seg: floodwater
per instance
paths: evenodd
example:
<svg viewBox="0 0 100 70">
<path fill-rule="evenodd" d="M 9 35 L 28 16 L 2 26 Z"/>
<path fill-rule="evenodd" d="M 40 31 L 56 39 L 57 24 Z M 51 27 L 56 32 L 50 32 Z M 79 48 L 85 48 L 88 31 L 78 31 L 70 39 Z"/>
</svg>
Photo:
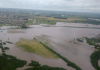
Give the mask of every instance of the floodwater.
<svg viewBox="0 0 100 70">
<path fill-rule="evenodd" d="M 81 70 L 95 70 L 92 66 L 90 62 L 90 56 L 94 51 L 94 50 L 93 46 L 89 46 L 86 42 L 86 41 L 85 39 L 83 43 L 81 43 L 75 40 L 74 39 L 82 37 L 94 37 L 99 34 L 100 34 L 100 29 L 96 29 L 82 28 L 75 28 L 59 27 L 44 27 L 37 25 L 34 25 L 30 26 L 35 28 L 24 29 L 14 29 L 16 30 L 20 31 L 24 31 L 24 33 L 7 33 L 8 30 L 0 30 L 0 40 L 5 41 L 9 40 L 8 39 L 14 44 L 9 44 L 5 45 L 5 46 L 10 48 L 11 49 L 5 52 L 8 54 L 13 55 L 20 59 L 25 60 L 29 62 L 31 61 L 29 60 L 34 60 L 39 62 L 42 65 L 46 65 L 54 67 L 60 67 L 70 70 L 76 70 L 72 68 L 67 66 L 67 64 L 61 59 L 49 59 L 42 57 L 39 55 L 32 53 L 26 52 L 16 46 L 15 43 L 19 41 L 20 38 L 30 39 L 30 40 L 34 38 L 35 37 L 39 40 L 45 43 L 51 48 L 55 50 L 55 51 L 59 53 L 63 56 L 67 58 L 69 58 L 67 59 L 73 62 L 81 68 L 83 69 Z M 11 30 L 15 30 L 13 29 L 11 29 Z M 90 26 L 89 23 L 88 25 Z M 4 32 L 1 32 L 2 31 Z"/>
</svg>

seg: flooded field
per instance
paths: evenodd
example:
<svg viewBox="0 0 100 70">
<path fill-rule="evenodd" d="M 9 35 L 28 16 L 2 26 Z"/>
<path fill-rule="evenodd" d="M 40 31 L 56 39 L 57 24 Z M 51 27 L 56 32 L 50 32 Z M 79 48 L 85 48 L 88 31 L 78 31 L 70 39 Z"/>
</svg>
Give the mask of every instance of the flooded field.
<svg viewBox="0 0 100 70">
<path fill-rule="evenodd" d="M 80 28 L 75 28 L 59 27 L 44 27 L 37 25 L 34 25 L 30 26 L 34 28 L 25 29 L 12 29 L 7 30 L 7 29 L 7 27 L 3 27 L 0 29 L 6 29 L 6 30 L 0 30 L 0 40 L 4 41 L 4 42 L 9 40 L 14 44 L 6 44 L 5 47 L 9 47 L 11 49 L 5 52 L 8 54 L 13 55 L 20 59 L 26 60 L 26 61 L 30 62 L 30 60 L 34 60 L 39 62 L 40 64 L 45 65 L 51 66 L 54 67 L 60 67 L 70 70 L 76 70 L 72 68 L 67 66 L 67 65 L 63 60 L 59 58 L 60 59 L 52 59 L 41 57 L 41 56 L 34 53 L 31 53 L 24 51 L 15 45 L 20 39 L 21 38 L 32 40 L 34 37 L 38 39 L 40 41 L 44 43 L 54 50 L 59 53 L 63 56 L 67 58 L 71 61 L 75 63 L 81 68 L 83 69 L 81 70 L 95 70 L 92 66 L 90 62 L 90 56 L 94 51 L 94 50 L 93 46 L 89 46 L 86 42 L 85 39 L 83 43 L 81 43 L 77 41 L 76 42 L 76 38 L 84 37 L 88 37 L 90 38 L 95 36 L 99 34 L 100 34 L 100 29 L 96 29 Z M 13 33 L 11 31 L 10 33 L 8 32 L 13 30 Z M 16 31 L 18 32 L 14 32 L 14 30 Z"/>
<path fill-rule="evenodd" d="M 62 22 L 58 22 L 57 21 L 56 26 L 65 26 L 78 27 L 95 27 L 100 28 L 100 25 L 95 25 L 89 24 L 83 23 L 85 24 L 81 23 L 70 23 Z"/>
</svg>

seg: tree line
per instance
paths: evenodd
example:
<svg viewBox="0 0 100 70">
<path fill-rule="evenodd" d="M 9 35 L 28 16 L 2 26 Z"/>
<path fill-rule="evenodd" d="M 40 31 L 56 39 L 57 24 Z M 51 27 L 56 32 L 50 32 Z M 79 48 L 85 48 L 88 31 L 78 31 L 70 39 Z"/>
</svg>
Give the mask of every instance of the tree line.
<svg viewBox="0 0 100 70">
<path fill-rule="evenodd" d="M 30 61 L 32 62 L 27 65 L 29 66 L 33 66 L 30 68 L 24 69 L 27 70 L 65 70 L 67 69 L 56 67 L 52 67 L 45 65 L 41 66 L 41 64 L 40 64 L 36 61 Z"/>
<path fill-rule="evenodd" d="M 63 19 L 67 19 L 67 17 L 55 17 L 53 18 Z"/>
<path fill-rule="evenodd" d="M 74 63 L 70 61 L 66 58 L 61 55 L 52 49 L 47 46 L 41 42 L 40 42 L 43 46 L 55 54 L 67 63 L 67 65 L 72 67 L 76 69 L 77 70 L 83 70 L 81 68 Z"/>
</svg>

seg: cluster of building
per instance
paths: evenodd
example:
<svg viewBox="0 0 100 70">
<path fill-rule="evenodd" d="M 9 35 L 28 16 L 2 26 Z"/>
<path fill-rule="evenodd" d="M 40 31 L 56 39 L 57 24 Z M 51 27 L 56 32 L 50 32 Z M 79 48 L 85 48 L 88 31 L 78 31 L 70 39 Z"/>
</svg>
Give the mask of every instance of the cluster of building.
<svg viewBox="0 0 100 70">
<path fill-rule="evenodd" d="M 1 12 L 0 10 L 0 24 L 6 25 L 10 25 L 19 26 L 24 25 L 27 21 L 29 17 L 25 16 L 25 14 L 22 14 L 18 12 L 9 12 L 5 11 L 7 12 Z"/>
</svg>

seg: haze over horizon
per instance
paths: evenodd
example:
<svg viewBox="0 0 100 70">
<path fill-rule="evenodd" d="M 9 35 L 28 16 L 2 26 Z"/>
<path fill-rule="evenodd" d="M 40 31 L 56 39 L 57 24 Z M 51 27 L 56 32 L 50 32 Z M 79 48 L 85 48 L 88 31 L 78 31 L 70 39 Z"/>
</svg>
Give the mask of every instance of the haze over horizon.
<svg viewBox="0 0 100 70">
<path fill-rule="evenodd" d="M 96 13 L 100 13 L 100 0 L 87 0 L 89 1 L 85 0 L 23 0 L 25 1 L 19 0 L 4 0 L 0 1 L 0 8 L 14 8 L 27 9 L 42 10 L 49 10 L 60 11 L 64 11 L 79 12 L 87 12 Z"/>
</svg>

